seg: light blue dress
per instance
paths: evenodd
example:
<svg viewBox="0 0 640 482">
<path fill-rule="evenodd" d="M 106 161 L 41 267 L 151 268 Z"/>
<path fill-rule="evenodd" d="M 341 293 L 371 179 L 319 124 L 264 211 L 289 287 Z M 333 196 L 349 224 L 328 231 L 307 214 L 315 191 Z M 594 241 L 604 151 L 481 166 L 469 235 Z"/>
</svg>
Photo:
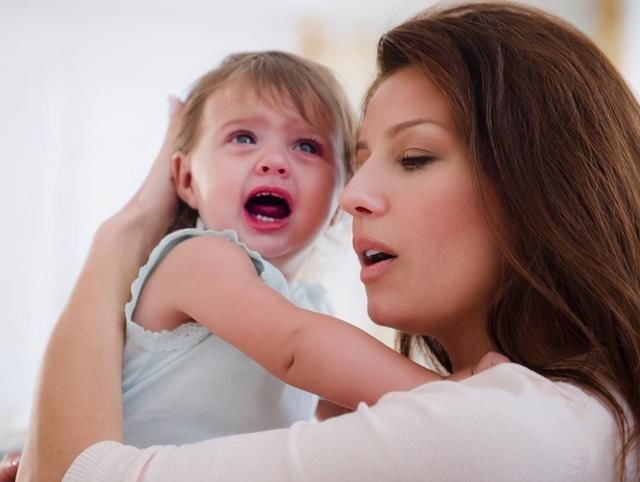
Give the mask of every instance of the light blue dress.
<svg viewBox="0 0 640 482">
<path fill-rule="evenodd" d="M 195 236 L 220 236 L 242 246 L 252 261 L 261 279 L 300 307 L 314 311 L 329 312 L 324 290 L 320 286 L 298 283 L 290 288 L 280 271 L 238 240 L 237 234 L 229 229 L 219 232 L 198 227 L 174 232 L 165 237 L 153 251 L 131 287 L 132 297 L 125 307 L 126 323 L 126 337 L 122 384 L 124 416 L 124 439 L 126 444 L 142 447 L 160 444 L 185 444 L 227 435 L 287 427 L 298 420 L 308 420 L 313 416 L 317 403 L 316 396 L 283 383 L 241 352 L 194 321 L 188 322 L 171 331 L 151 332 L 138 325 L 132 317 L 142 289 L 146 280 L 166 254 L 180 242 Z M 249 309 L 261 309 L 257 305 Z"/>
</svg>

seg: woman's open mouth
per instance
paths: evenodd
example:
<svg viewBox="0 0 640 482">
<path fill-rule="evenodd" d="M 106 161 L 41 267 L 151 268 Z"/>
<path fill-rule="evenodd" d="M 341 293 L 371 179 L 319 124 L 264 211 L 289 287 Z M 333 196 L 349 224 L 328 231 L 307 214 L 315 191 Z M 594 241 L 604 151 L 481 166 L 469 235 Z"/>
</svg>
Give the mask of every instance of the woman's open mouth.
<svg viewBox="0 0 640 482">
<path fill-rule="evenodd" d="M 359 258 L 362 267 L 360 275 L 361 281 L 366 284 L 371 283 L 381 278 L 398 256 L 393 250 L 377 240 L 360 236 L 353 239 L 353 246 Z"/>
<path fill-rule="evenodd" d="M 362 253 L 361 257 L 362 261 L 365 266 L 369 266 L 380 262 L 389 259 L 395 258 L 395 256 L 378 250 L 369 249 Z"/>
<path fill-rule="evenodd" d="M 271 231 L 280 229 L 287 225 L 293 210 L 292 197 L 288 192 L 280 188 L 270 187 L 260 187 L 251 191 L 244 205 L 245 217 L 252 228 L 261 231 Z"/>
</svg>

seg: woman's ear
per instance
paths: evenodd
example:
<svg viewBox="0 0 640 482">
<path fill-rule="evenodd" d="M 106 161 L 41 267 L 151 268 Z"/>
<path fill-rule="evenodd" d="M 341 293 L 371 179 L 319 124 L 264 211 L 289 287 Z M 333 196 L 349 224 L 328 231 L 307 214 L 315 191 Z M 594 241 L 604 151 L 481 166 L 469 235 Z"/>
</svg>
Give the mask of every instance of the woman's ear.
<svg viewBox="0 0 640 482">
<path fill-rule="evenodd" d="M 197 202 L 191 169 L 191 158 L 180 151 L 176 151 L 172 156 L 171 161 L 171 172 L 176 192 L 183 201 L 193 209 L 197 209 Z"/>
</svg>

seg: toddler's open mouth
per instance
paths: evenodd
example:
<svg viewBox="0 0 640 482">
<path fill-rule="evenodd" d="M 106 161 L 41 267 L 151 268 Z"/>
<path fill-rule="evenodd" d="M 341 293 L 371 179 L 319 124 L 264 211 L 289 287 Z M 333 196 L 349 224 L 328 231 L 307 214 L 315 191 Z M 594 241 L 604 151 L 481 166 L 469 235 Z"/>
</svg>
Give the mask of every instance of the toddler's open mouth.
<svg viewBox="0 0 640 482">
<path fill-rule="evenodd" d="M 285 218 L 289 216 L 291 212 L 289 205 L 285 198 L 275 193 L 267 192 L 261 192 L 249 198 L 245 205 L 245 210 L 251 215 L 265 222 L 274 222 Z"/>
<path fill-rule="evenodd" d="M 250 192 L 244 206 L 245 212 L 253 225 L 262 226 L 267 229 L 272 228 L 278 228 L 285 225 L 292 212 L 292 199 L 290 194 L 286 191 L 280 188 L 270 187 L 260 187 Z"/>
</svg>

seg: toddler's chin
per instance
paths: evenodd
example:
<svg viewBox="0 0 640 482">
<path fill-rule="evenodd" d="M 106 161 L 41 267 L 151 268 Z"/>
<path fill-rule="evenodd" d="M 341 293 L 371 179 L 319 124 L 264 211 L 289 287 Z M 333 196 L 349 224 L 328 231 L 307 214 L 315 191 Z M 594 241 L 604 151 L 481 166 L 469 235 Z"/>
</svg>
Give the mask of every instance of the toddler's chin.
<svg viewBox="0 0 640 482">
<path fill-rule="evenodd" d="M 256 251 L 265 259 L 271 262 L 284 256 L 288 253 L 288 250 L 275 240 L 273 239 L 259 239 L 261 238 L 249 235 L 244 240 L 240 233 L 240 240 L 246 244 L 249 249 Z"/>
</svg>

